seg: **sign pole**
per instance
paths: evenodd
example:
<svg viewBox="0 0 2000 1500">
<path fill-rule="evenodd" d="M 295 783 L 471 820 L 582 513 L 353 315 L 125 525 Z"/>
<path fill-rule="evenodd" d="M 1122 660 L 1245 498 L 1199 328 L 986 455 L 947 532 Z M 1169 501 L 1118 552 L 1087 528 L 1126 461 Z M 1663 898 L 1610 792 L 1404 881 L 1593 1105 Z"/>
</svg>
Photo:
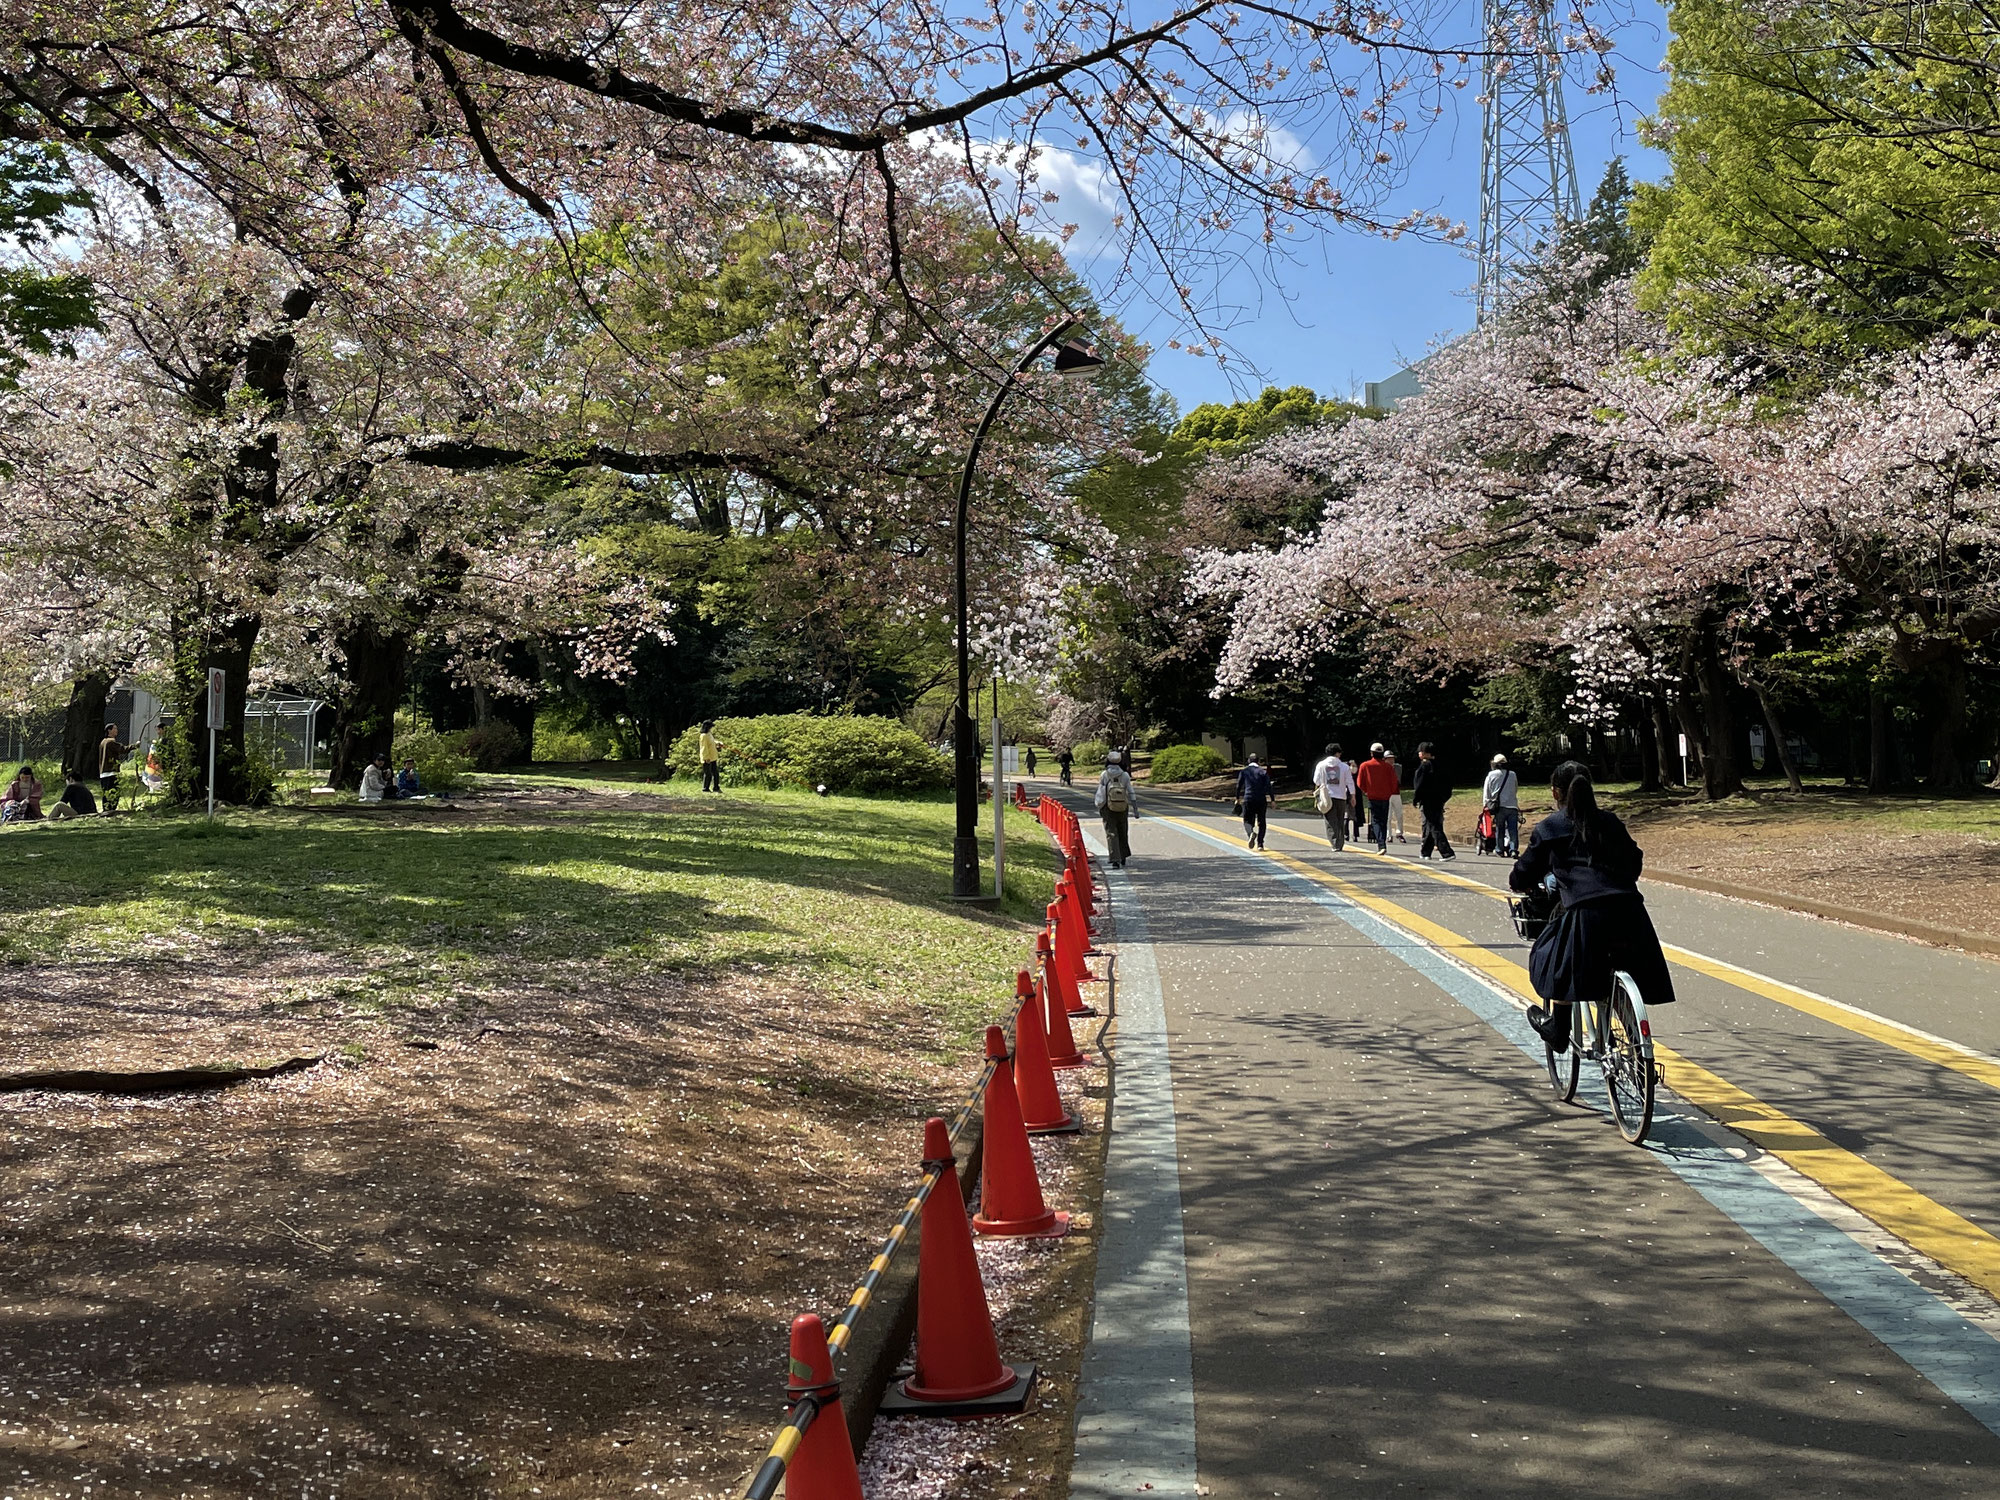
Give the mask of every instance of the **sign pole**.
<svg viewBox="0 0 2000 1500">
<path fill-rule="evenodd" d="M 216 800 L 216 736 L 225 712 L 226 674 L 222 668 L 210 668 L 208 673 L 207 718 L 209 734 L 208 759 L 208 782 L 207 815 L 211 822 L 215 814 Z"/>
<path fill-rule="evenodd" d="M 999 679 L 996 673 L 994 681 L 992 740 L 994 760 L 993 792 L 994 814 L 994 858 L 995 880 L 994 892 L 996 899 L 1004 897 L 1004 852 L 1005 782 L 1004 753 L 1001 741 L 1002 726 L 999 709 Z"/>
<path fill-rule="evenodd" d="M 1679 749 L 1683 767 L 1682 787 L 1689 785 L 1688 749 L 1688 738 L 1684 732 L 1679 735 Z"/>
</svg>

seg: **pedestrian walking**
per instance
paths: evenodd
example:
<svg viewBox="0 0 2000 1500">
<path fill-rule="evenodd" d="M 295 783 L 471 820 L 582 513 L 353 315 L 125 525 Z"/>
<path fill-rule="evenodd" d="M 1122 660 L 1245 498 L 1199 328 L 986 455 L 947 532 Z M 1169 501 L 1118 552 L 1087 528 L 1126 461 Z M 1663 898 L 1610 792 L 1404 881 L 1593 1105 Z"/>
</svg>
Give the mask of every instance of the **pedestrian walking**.
<svg viewBox="0 0 2000 1500">
<path fill-rule="evenodd" d="M 1492 813 L 1497 851 L 1502 856 L 1513 857 L 1519 855 L 1519 826 L 1518 775 L 1509 767 L 1505 754 L 1496 754 L 1482 788 L 1482 810 Z"/>
<path fill-rule="evenodd" d="M 1107 757 L 1107 764 L 1098 781 L 1094 801 L 1102 822 L 1108 855 L 1113 868 L 1122 868 L 1130 858 L 1129 818 L 1135 807 L 1133 782 L 1121 764 L 1121 752 L 1111 750 Z M 1065 765 L 1065 780 L 1068 769 Z"/>
<path fill-rule="evenodd" d="M 1457 858 L 1444 828 L 1444 807 L 1453 792 L 1449 777 L 1436 757 L 1434 744 L 1427 741 L 1419 745 L 1419 765 L 1412 782 L 1411 795 L 1418 808 L 1422 822 L 1422 858 L 1430 859 L 1435 849 L 1444 862 Z"/>
<path fill-rule="evenodd" d="M 703 721 L 699 742 L 702 780 L 701 791 L 719 793 L 722 789 L 720 775 L 718 742 L 714 733 L 714 720 Z"/>
<path fill-rule="evenodd" d="M 104 727 L 104 734 L 98 745 L 98 782 L 103 808 L 108 812 L 115 808 L 122 764 L 132 747 L 120 742 L 115 723 L 106 723 Z"/>
<path fill-rule="evenodd" d="M 1316 806 L 1325 820 L 1331 847 L 1337 852 L 1344 851 L 1350 817 L 1358 807 L 1358 795 L 1354 772 L 1341 757 L 1341 746 L 1331 741 L 1325 747 L 1325 756 L 1315 767 L 1313 774 Z"/>
<path fill-rule="evenodd" d="M 1061 784 L 1065 786 L 1073 786 L 1073 774 L 1074 758 L 1073 751 L 1065 747 L 1059 754 L 1057 759 Z"/>
<path fill-rule="evenodd" d="M 1271 781 L 1268 771 L 1259 763 L 1259 757 L 1253 754 L 1248 757 L 1246 766 L 1239 774 L 1237 786 L 1238 801 L 1249 848 L 1262 849 L 1265 845 L 1268 803 L 1271 792 Z"/>
<path fill-rule="evenodd" d="M 1026 748 L 1024 760 L 1028 776 L 1034 776 L 1037 771 L 1038 759 L 1033 746 Z"/>
<path fill-rule="evenodd" d="M 1407 843 L 1404 820 L 1404 800 L 1400 790 L 1402 772 L 1393 751 L 1384 751 L 1384 758 L 1397 773 L 1399 790 L 1389 798 L 1388 825 L 1396 842 Z"/>
<path fill-rule="evenodd" d="M 1360 766 L 1355 775 L 1359 794 L 1367 799 L 1369 815 L 1369 833 L 1379 852 L 1386 853 L 1389 800 L 1396 795 L 1400 783 L 1395 767 L 1386 757 L 1384 746 L 1378 741 L 1371 746 L 1370 758 Z"/>
</svg>

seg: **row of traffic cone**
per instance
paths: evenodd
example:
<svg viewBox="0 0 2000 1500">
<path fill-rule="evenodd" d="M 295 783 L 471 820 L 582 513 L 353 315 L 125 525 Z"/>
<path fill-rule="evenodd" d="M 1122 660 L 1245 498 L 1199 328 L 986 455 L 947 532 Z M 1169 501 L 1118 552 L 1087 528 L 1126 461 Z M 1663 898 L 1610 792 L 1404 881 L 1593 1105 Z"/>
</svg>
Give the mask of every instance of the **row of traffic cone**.
<svg viewBox="0 0 2000 1500">
<path fill-rule="evenodd" d="M 1081 1002 L 1077 986 L 1088 979 L 1090 871 L 1087 859 L 1066 869 L 1037 944 L 1039 976 L 1017 972 L 1014 1051 L 1009 1052 L 1003 1027 L 988 1027 L 985 1048 L 992 1069 L 983 1093 L 981 1210 L 968 1221 L 948 1126 L 941 1117 L 925 1122 L 923 1167 L 937 1176 L 921 1210 L 914 1373 L 884 1396 L 883 1412 L 958 1417 L 1004 1414 L 1023 1410 L 1035 1380 L 1035 1367 L 1002 1361 L 973 1242 L 973 1230 L 987 1236 L 1053 1238 L 1067 1234 L 1071 1216 L 1047 1207 L 1034 1163 L 1030 1136 L 1079 1132 L 1081 1122 L 1063 1106 L 1053 1072 L 1090 1064 L 1076 1046 L 1068 1017 L 1095 1014 Z M 820 1406 L 785 1468 L 788 1500 L 861 1500 L 861 1489 L 819 1318 L 807 1314 L 792 1324 L 788 1392 L 795 1405 L 809 1393 Z M 1072 813 L 1043 797 L 1038 815 L 1069 853 L 1061 826 L 1051 822 L 1050 806 L 1069 820 L 1078 849 L 1082 841 Z"/>
</svg>

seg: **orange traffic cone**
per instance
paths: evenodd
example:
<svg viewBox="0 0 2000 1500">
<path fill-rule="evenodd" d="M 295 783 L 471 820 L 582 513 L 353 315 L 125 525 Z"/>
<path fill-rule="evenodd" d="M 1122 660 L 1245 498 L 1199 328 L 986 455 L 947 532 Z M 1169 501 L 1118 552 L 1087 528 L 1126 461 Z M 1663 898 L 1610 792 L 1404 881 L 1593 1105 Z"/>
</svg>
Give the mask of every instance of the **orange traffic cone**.
<svg viewBox="0 0 2000 1500">
<path fill-rule="evenodd" d="M 934 1117 L 925 1124 L 924 1168 L 940 1174 L 922 1209 L 919 1246 L 918 1313 L 914 1374 L 884 1395 L 881 1412 L 969 1417 L 1022 1411 L 1036 1378 L 1033 1365 L 1010 1366 L 1001 1361 L 955 1168 L 948 1128 L 943 1119 Z"/>
<path fill-rule="evenodd" d="M 1051 959 L 1045 967 L 1056 993 L 1061 995 L 1064 1012 L 1072 1016 L 1093 1016 L 1097 1012 L 1085 1003 L 1081 995 L 1079 980 L 1095 979 L 1077 952 L 1074 933 L 1076 922 L 1074 916 L 1064 913 L 1062 902 L 1047 907 L 1047 925 L 1051 938 Z"/>
<path fill-rule="evenodd" d="M 1048 984 L 1048 971 L 1045 965 L 1042 979 L 1038 981 L 1036 1002 L 1042 1007 L 1048 1055 L 1051 1068 L 1057 1070 L 1071 1069 L 1089 1066 L 1089 1059 L 1078 1050 L 1073 1037 L 1067 1013 L 1059 999 L 1055 988 Z"/>
<path fill-rule="evenodd" d="M 985 1092 L 982 1131 L 981 1209 L 972 1219 L 973 1228 L 982 1234 L 1003 1237 L 1060 1238 L 1068 1233 L 1070 1215 L 1048 1210 L 1040 1186 L 1028 1135 L 1024 1125 L 1004 1032 L 998 1025 L 987 1029 L 987 1056 L 996 1066 Z"/>
<path fill-rule="evenodd" d="M 787 1394 L 794 1409 L 801 1397 L 809 1394 L 819 1398 L 822 1404 L 785 1467 L 786 1493 L 790 1500 L 863 1500 L 863 1494 L 828 1350 L 824 1326 L 817 1315 L 808 1314 L 795 1318 L 791 1326 Z"/>
<path fill-rule="evenodd" d="M 1080 1119 L 1066 1112 L 1055 1083 L 1050 1062 L 1042 999 L 1036 993 L 1029 971 L 1017 972 L 1017 1002 L 1014 1073 L 1017 1096 L 1027 1132 L 1031 1135 L 1076 1133 L 1081 1130 Z"/>
<path fill-rule="evenodd" d="M 1087 857 L 1073 850 L 1068 856 L 1068 870 L 1074 881 L 1079 904 L 1086 919 L 1096 915 L 1096 906 L 1094 898 L 1094 881 Z"/>
</svg>

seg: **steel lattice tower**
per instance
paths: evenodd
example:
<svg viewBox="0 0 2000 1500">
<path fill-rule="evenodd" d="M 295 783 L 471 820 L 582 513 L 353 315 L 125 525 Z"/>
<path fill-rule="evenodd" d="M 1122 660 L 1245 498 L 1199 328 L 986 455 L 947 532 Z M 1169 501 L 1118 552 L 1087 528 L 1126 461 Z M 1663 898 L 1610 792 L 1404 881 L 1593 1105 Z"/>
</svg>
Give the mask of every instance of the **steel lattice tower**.
<svg viewBox="0 0 2000 1500">
<path fill-rule="evenodd" d="M 1489 54 L 1484 65 L 1484 103 L 1477 315 L 1482 323 L 1499 304 L 1505 284 L 1522 268 L 1533 264 L 1554 240 L 1562 224 L 1581 221 L 1580 199 L 1563 95 L 1560 58 L 1549 54 L 1553 35 L 1552 0 L 1482 0 Z M 1512 55 L 1503 58 L 1492 54 L 1503 49 Z"/>
</svg>

